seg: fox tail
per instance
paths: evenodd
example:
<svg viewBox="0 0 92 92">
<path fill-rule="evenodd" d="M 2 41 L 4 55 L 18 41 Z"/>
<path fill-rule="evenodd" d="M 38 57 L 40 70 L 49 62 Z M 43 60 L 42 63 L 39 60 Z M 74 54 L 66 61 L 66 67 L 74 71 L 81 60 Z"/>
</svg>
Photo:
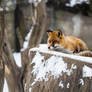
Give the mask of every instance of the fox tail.
<svg viewBox="0 0 92 92">
<path fill-rule="evenodd" d="M 83 51 L 75 54 L 75 55 L 80 56 L 92 57 L 92 52 L 88 50 L 87 51 Z"/>
</svg>

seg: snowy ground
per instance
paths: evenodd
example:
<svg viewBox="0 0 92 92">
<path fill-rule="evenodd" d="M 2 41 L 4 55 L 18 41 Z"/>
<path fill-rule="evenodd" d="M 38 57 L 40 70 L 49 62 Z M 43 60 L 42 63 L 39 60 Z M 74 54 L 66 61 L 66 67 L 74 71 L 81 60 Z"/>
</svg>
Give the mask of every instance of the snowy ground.
<svg viewBox="0 0 92 92">
<path fill-rule="evenodd" d="M 87 0 L 70 0 L 70 3 L 66 4 L 66 6 L 72 7 L 76 5 L 77 4 L 82 4 L 84 2 L 88 4 L 90 2 Z"/>
<path fill-rule="evenodd" d="M 8 90 L 8 86 L 5 78 L 4 83 L 4 87 L 3 92 L 10 92 Z"/>
</svg>

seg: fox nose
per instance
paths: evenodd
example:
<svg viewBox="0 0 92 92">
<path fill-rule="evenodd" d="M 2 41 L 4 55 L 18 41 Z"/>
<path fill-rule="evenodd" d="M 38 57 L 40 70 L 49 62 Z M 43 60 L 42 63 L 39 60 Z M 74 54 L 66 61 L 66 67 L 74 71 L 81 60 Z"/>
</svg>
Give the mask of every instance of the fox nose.
<svg viewBox="0 0 92 92">
<path fill-rule="evenodd" d="M 50 49 L 50 46 L 47 48 Z"/>
</svg>

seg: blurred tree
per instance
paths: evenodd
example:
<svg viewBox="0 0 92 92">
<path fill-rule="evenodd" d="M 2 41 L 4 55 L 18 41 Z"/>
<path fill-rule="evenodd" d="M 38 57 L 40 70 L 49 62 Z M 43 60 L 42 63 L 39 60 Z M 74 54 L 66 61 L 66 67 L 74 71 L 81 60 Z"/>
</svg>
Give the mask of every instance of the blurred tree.
<svg viewBox="0 0 92 92">
<path fill-rule="evenodd" d="M 0 92 L 4 91 L 3 90 L 4 76 L 4 71 L 5 73 L 5 77 L 9 88 L 9 92 L 24 92 L 23 79 L 24 75 L 24 71 L 25 67 L 19 67 L 17 66 L 12 53 L 12 49 L 15 49 L 10 45 L 12 45 L 10 41 L 11 39 L 13 42 L 15 46 L 15 40 L 11 37 L 14 36 L 16 38 L 14 33 L 16 33 L 15 26 L 15 22 L 14 18 L 15 14 L 14 16 L 15 7 L 12 7 L 13 3 L 9 0 L 9 2 L 7 1 L 5 5 L 3 10 L 4 10 L 4 12 L 0 12 L 0 72 L 1 70 L 0 75 L 1 79 L 0 80 L 0 84 L 1 84 L 0 88 Z M 43 0 L 36 6 L 33 7 L 37 7 L 32 9 L 34 9 L 38 12 L 37 13 L 36 17 L 34 17 L 36 15 L 33 16 L 35 21 L 36 23 L 37 21 L 36 25 L 34 22 L 33 26 L 34 25 L 33 33 L 32 31 L 33 41 L 31 38 L 30 42 L 33 42 L 28 46 L 30 47 L 38 45 L 41 41 L 41 39 L 45 30 L 46 26 L 46 14 L 45 1 Z M 18 28 L 23 21 L 24 18 L 21 19 L 22 21 L 17 23 L 21 23 L 18 26 Z M 20 28 L 19 31 L 21 30 L 21 32 L 20 33 L 24 31 Z M 7 3 L 9 4 L 9 8 L 8 5 L 6 8 Z M 33 11 L 35 10 L 31 11 L 31 14 Z M 21 27 L 23 26 L 25 25 L 21 25 Z M 21 14 L 20 18 L 22 16 Z M 23 34 L 20 35 L 23 36 Z M 31 3 L 30 5 L 32 5 Z M 19 13 L 18 11 L 17 13 Z M 37 37 L 38 35 L 38 39 Z M 8 9 L 10 10 L 7 10 Z M 11 28 L 8 28 L 9 27 Z M 34 39 L 35 38 L 37 39 Z"/>
<path fill-rule="evenodd" d="M 92 0 L 90 0 L 90 6 L 92 12 Z"/>
<path fill-rule="evenodd" d="M 2 59 L 2 49 L 3 43 L 4 29 L 4 13 L 2 8 L 0 6 L 0 92 L 3 92 L 4 78 L 4 63 Z"/>
</svg>

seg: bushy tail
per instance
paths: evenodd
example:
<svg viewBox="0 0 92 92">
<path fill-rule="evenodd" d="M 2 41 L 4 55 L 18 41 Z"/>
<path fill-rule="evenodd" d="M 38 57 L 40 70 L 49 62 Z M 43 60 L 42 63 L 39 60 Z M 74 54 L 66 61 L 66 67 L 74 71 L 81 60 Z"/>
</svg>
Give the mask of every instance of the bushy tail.
<svg viewBox="0 0 92 92">
<path fill-rule="evenodd" d="M 80 56 L 92 57 L 92 52 L 88 50 L 87 51 L 83 51 L 75 54 L 75 55 Z"/>
</svg>

